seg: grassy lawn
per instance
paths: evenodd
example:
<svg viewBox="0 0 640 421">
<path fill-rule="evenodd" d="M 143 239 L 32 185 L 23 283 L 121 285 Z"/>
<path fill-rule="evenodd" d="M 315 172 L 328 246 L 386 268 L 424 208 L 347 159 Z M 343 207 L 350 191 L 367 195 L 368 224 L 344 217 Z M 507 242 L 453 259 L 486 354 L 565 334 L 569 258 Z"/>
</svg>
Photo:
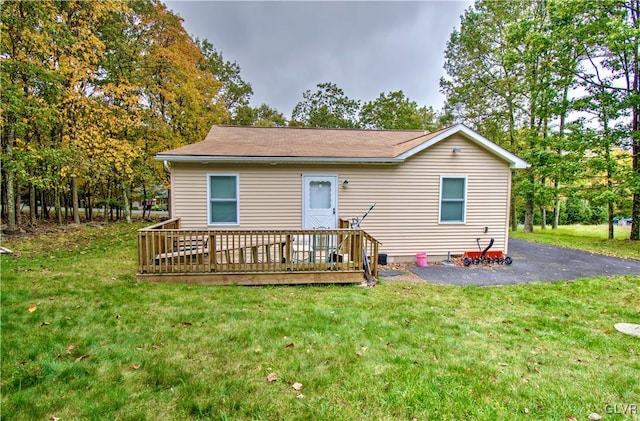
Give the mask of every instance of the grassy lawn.
<svg viewBox="0 0 640 421">
<path fill-rule="evenodd" d="M 524 233 L 521 226 L 518 231 L 510 233 L 510 237 L 530 241 L 556 245 L 612 256 L 640 260 L 640 242 L 633 242 L 629 240 L 630 230 L 629 226 L 624 227 L 618 226 L 614 226 L 614 240 L 608 240 L 608 225 L 595 225 L 591 226 L 579 225 L 571 225 L 569 226 L 561 226 L 553 231 L 550 227 L 543 230 L 539 227 L 534 227 L 534 233 Z"/>
<path fill-rule="evenodd" d="M 2 420 L 105 420 L 178 420 L 191 419 L 242 420 L 545 420 L 587 419 L 592 412 L 614 420 L 639 418 L 628 408 L 640 408 L 640 339 L 617 332 L 612 326 L 619 322 L 640 322 L 640 277 L 625 276 L 488 288 L 388 282 L 375 286 L 221 287 L 137 283 L 135 279 L 135 231 L 140 225 L 121 224 L 98 227 L 65 228 L 65 233 L 2 243 L 19 254 L 1 259 L 1 294 Z M 277 381 L 266 381 L 270 373 L 276 373 Z"/>
</svg>

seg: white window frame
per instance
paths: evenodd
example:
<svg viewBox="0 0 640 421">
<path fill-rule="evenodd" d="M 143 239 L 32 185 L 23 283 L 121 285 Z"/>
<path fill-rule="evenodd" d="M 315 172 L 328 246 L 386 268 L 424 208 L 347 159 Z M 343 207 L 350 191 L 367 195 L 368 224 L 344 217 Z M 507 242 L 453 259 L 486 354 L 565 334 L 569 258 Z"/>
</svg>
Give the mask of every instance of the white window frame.
<svg viewBox="0 0 640 421">
<path fill-rule="evenodd" d="M 440 175 L 440 188 L 439 199 L 438 224 L 465 224 L 466 222 L 467 211 L 468 193 L 468 180 L 467 176 L 453 175 Z M 443 221 L 442 218 L 443 188 L 445 179 L 463 179 L 464 181 L 463 213 L 463 218 L 461 221 L 457 220 L 449 220 Z"/>
<path fill-rule="evenodd" d="M 239 173 L 206 173 L 207 195 L 207 226 L 236 226 L 240 225 L 240 201 L 239 178 Z M 211 221 L 211 204 L 212 200 L 211 195 L 211 182 L 210 184 L 211 177 L 235 177 L 236 185 L 236 222 L 215 222 Z"/>
</svg>

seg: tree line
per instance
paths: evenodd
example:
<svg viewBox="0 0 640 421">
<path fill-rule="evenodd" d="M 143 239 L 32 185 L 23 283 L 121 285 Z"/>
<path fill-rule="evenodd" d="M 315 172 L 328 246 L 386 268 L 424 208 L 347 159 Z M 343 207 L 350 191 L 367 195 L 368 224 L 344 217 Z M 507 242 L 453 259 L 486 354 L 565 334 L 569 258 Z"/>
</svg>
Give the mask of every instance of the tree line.
<svg viewBox="0 0 640 421">
<path fill-rule="evenodd" d="M 445 68 L 447 75 L 441 79 L 441 89 L 447 96 L 447 111 L 532 164 L 528 170 L 514 173 L 511 222 L 515 230 L 519 211 L 524 210 L 524 229 L 531 232 L 536 214 L 543 225 L 548 221 L 556 228 L 561 214 L 561 204 L 578 198 L 595 206 L 605 208 L 609 227 L 609 237 L 613 238 L 613 221 L 616 214 L 632 213 L 631 240 L 638 240 L 640 221 L 640 168 L 638 158 L 640 144 L 640 0 L 571 1 L 553 0 L 515 0 L 506 2 L 479 0 L 461 16 L 460 29 L 452 32 L 445 51 Z"/>
<path fill-rule="evenodd" d="M 640 220 L 640 172 L 637 154 L 640 140 L 639 33 L 639 0 L 622 0 L 566 2 L 557 0 L 478 1 L 461 16 L 460 29 L 452 32 L 445 51 L 445 72 L 439 87 L 447 97 L 443 111 L 416 104 L 401 91 L 383 93 L 370 102 L 351 99 L 334 83 L 326 82 L 304 92 L 288 118 L 267 104 L 251 107 L 252 85 L 242 79 L 239 64 L 227 61 L 208 39 L 193 39 L 183 28 L 181 19 L 157 0 L 103 1 L 98 2 L 44 0 L 40 2 L 6 1 L 1 8 L 0 74 L 2 90 L 0 124 L 2 147 L 2 215 L 10 232 L 39 218 L 48 219 L 52 208 L 56 222 L 80 221 L 80 204 L 87 209 L 85 218 L 91 220 L 93 206 L 116 206 L 128 220 L 131 198 L 151 198 L 155 187 L 167 182 L 167 172 L 152 157 L 159 152 L 202 140 L 213 124 L 342 128 L 435 130 L 459 120 L 533 164 L 529 170 L 514 172 L 511 222 L 514 230 L 521 221 L 528 232 L 535 222 L 556 226 L 567 219 L 567 203 L 588 203 L 596 209 L 604 207 L 613 237 L 613 216 L 633 216 L 632 239 L 637 240 Z M 27 204 L 30 212 L 21 219 L 21 205 Z M 592 220 L 603 212 L 587 211 Z"/>
<path fill-rule="evenodd" d="M 152 157 L 159 152 L 202 140 L 213 124 L 273 126 L 357 127 L 354 112 L 363 118 L 362 125 L 367 127 L 420 128 L 434 127 L 432 110 L 418 106 L 401 92 L 390 93 L 369 104 L 370 111 L 360 110 L 359 101 L 350 101 L 338 87 L 330 83 L 320 84 L 318 93 L 306 92 L 288 122 L 282 113 L 265 104 L 255 107 L 248 105 L 253 93 L 251 84 L 243 80 L 238 63 L 226 61 L 210 41 L 191 37 L 182 26 L 182 20 L 157 0 L 103 1 L 6 1 L 1 7 L 0 80 L 2 88 L 0 124 L 2 146 L 1 213 L 9 233 L 38 219 L 53 219 L 59 223 L 69 220 L 80 223 L 80 206 L 86 209 L 84 217 L 91 221 L 94 207 L 105 207 L 130 221 L 131 198 L 152 198 L 155 187 L 167 182 L 167 172 Z M 391 106 L 411 123 L 380 121 L 380 110 L 390 113 Z M 25 215 L 20 211 L 25 204 L 30 211 Z"/>
</svg>

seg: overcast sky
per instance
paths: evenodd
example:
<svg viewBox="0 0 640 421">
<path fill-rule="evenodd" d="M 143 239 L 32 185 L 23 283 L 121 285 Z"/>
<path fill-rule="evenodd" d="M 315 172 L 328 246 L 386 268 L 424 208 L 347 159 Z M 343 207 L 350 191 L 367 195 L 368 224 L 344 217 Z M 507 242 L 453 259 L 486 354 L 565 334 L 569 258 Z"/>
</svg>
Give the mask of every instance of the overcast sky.
<svg viewBox="0 0 640 421">
<path fill-rule="evenodd" d="M 281 112 L 288 118 L 306 90 L 316 91 L 317 83 L 330 82 L 343 89 L 348 98 L 365 102 L 374 100 L 383 92 L 402 90 L 407 97 L 420 105 L 433 106 L 437 111 L 443 104 L 444 97 L 439 93 L 439 78 L 443 76 L 444 50 L 451 31 L 459 27 L 460 16 L 472 2 L 470 1 L 379 2 L 358 1 L 348 2 L 270 2 L 164 1 L 168 8 L 184 19 L 183 26 L 195 38 L 206 38 L 222 53 L 225 60 L 237 62 L 241 69 L 241 77 L 253 86 L 251 105 L 256 106 L 265 103 Z"/>
</svg>

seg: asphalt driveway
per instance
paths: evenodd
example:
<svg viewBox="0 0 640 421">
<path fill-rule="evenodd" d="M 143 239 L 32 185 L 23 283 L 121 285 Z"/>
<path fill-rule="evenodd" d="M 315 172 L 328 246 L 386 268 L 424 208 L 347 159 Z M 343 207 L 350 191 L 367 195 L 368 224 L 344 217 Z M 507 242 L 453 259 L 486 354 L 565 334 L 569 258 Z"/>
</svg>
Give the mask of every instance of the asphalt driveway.
<svg viewBox="0 0 640 421">
<path fill-rule="evenodd" d="M 516 284 L 528 282 L 545 281 L 568 280 L 588 277 L 633 274 L 640 275 L 640 261 L 609 257 L 561 247 L 510 239 L 509 244 L 509 255 L 513 260 L 513 265 L 493 265 L 489 266 L 473 265 L 466 267 L 452 267 L 441 265 L 430 265 L 426 267 L 412 267 L 408 269 L 420 278 L 433 283 L 486 286 Z"/>
</svg>

